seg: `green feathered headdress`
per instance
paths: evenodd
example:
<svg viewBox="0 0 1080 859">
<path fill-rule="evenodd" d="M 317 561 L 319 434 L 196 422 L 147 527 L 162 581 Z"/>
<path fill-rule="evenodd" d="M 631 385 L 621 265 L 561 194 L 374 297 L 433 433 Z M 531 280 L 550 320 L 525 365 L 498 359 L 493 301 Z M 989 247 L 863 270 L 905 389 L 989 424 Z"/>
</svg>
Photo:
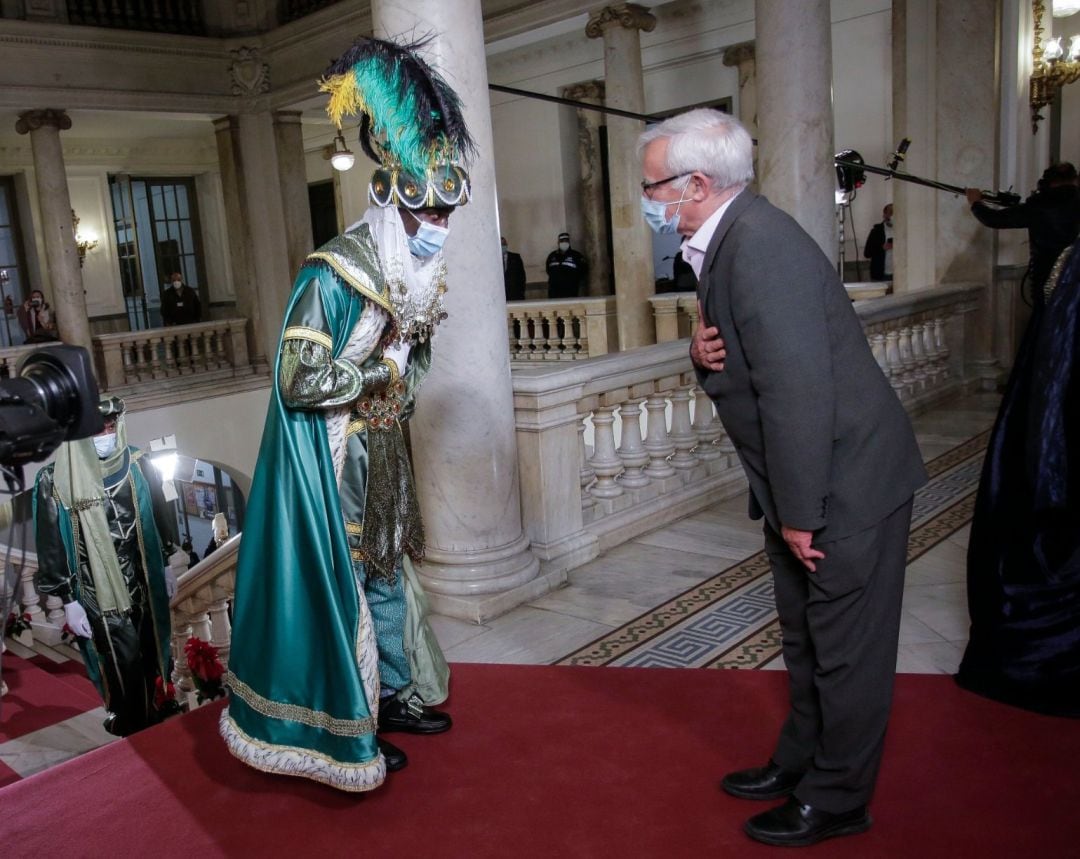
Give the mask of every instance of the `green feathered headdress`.
<svg viewBox="0 0 1080 859">
<path fill-rule="evenodd" d="M 431 39 L 401 45 L 384 40 L 362 37 L 326 70 L 319 89 L 329 94 L 327 113 L 340 130 L 344 117 L 360 116 L 360 141 L 364 151 L 384 168 L 372 179 L 372 197 L 380 206 L 393 202 L 416 208 L 422 205 L 457 205 L 468 198 L 468 179 L 460 165 L 475 153 L 475 145 L 464 121 L 461 102 L 455 91 L 418 53 Z M 376 191 L 381 172 L 383 185 L 389 185 L 383 195 Z"/>
</svg>

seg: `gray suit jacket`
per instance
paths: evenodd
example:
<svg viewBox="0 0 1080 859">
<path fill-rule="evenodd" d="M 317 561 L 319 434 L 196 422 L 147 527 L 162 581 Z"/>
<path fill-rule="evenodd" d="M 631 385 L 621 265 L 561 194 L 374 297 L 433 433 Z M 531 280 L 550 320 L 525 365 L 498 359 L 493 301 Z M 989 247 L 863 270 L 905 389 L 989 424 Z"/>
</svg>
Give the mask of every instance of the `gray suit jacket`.
<svg viewBox="0 0 1080 859">
<path fill-rule="evenodd" d="M 720 221 L 704 259 L 698 290 L 706 323 L 717 326 L 728 350 L 723 372 L 698 371 L 699 382 L 712 399 L 746 471 L 752 492 L 751 516 L 763 515 L 777 532 L 782 525 L 815 532 L 818 543 L 849 536 L 878 522 L 905 502 L 927 478 L 908 416 L 872 355 L 861 326 L 837 273 L 814 241 L 791 217 L 748 189 L 738 194 Z"/>
</svg>

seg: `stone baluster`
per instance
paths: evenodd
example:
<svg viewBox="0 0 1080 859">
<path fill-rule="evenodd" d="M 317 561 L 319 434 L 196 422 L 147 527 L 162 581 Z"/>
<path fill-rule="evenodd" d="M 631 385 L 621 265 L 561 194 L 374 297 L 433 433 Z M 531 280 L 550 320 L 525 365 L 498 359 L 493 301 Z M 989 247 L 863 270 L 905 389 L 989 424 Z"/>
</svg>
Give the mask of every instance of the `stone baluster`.
<svg viewBox="0 0 1080 859">
<path fill-rule="evenodd" d="M 584 358 L 590 356 L 587 314 L 587 309 L 583 309 L 580 315 L 574 317 L 577 324 L 577 333 L 576 337 L 577 351 L 578 356 Z"/>
<path fill-rule="evenodd" d="M 662 393 L 653 393 L 647 399 L 646 406 L 647 414 L 647 435 L 644 446 L 650 457 L 650 462 L 644 473 L 655 480 L 673 476 L 676 471 L 666 459 L 674 453 L 674 446 L 669 439 L 666 420 L 666 395 Z"/>
<path fill-rule="evenodd" d="M 17 611 L 19 602 L 23 607 L 22 612 L 29 615 L 31 624 L 46 622 L 46 615 L 41 605 L 41 598 L 34 584 L 35 568 L 23 565 L 20 569 L 20 584 L 21 598 L 17 595 L 12 608 Z M 6 617 L 2 620 L 6 622 Z"/>
<path fill-rule="evenodd" d="M 564 356 L 560 331 L 560 312 L 558 307 L 550 309 L 546 312 L 545 316 L 547 320 L 547 353 L 546 357 L 553 360 L 560 360 L 568 356 Z"/>
<path fill-rule="evenodd" d="M 124 368 L 120 384 L 130 384 L 139 380 L 140 376 L 139 361 L 139 348 L 137 342 L 133 341 L 125 341 L 120 344 Z"/>
<path fill-rule="evenodd" d="M 923 348 L 927 358 L 927 365 L 926 369 L 929 385 L 936 386 L 941 380 L 939 357 L 934 334 L 935 320 L 929 318 L 923 326 Z"/>
<path fill-rule="evenodd" d="M 594 428 L 594 454 L 589 462 L 596 475 L 596 481 L 589 491 L 593 496 L 599 498 L 613 498 L 623 494 L 623 487 L 617 483 L 616 478 L 624 469 L 615 447 L 613 427 L 615 406 L 601 405 L 591 414 Z"/>
<path fill-rule="evenodd" d="M 914 393 L 916 380 L 914 374 L 915 361 L 912 348 L 911 326 L 904 326 L 899 329 L 898 347 L 902 371 L 901 380 L 905 396 L 909 396 Z"/>
<path fill-rule="evenodd" d="M 543 340 L 542 321 L 533 311 L 526 311 L 526 330 L 528 346 L 527 357 L 530 359 L 542 358 L 543 354 L 542 344 Z"/>
<path fill-rule="evenodd" d="M 644 446 L 640 427 L 641 404 L 645 402 L 644 398 L 627 399 L 619 408 L 622 432 L 621 442 L 618 452 L 625 470 L 619 481 L 624 487 L 637 488 L 647 485 L 650 481 L 643 470 L 649 461 L 649 455 Z"/>
<path fill-rule="evenodd" d="M 948 360 L 950 353 L 947 337 L 947 328 L 948 316 L 939 317 L 934 320 L 934 336 L 937 355 L 940 364 L 941 382 L 946 380 L 951 376 Z"/>
<path fill-rule="evenodd" d="M 565 359 L 573 359 L 577 357 L 576 340 L 574 333 L 574 329 L 575 309 L 568 309 L 562 316 L 561 320 L 563 327 L 561 342 L 561 357 Z"/>
<path fill-rule="evenodd" d="M 595 505 L 595 500 L 588 490 L 596 476 L 594 471 L 589 462 L 584 438 L 586 429 L 584 414 L 578 422 L 577 430 L 579 438 L 580 460 L 581 465 L 579 475 L 583 509 Z"/>
<path fill-rule="evenodd" d="M 508 341 L 510 345 L 510 352 L 512 360 L 519 358 L 520 354 L 520 338 L 518 335 L 519 328 L 516 314 L 512 313 L 508 313 L 507 320 L 507 331 Z"/>
<path fill-rule="evenodd" d="M 231 644 L 231 622 L 229 618 L 228 603 L 233 588 L 228 582 L 219 580 L 211 586 L 212 600 L 210 604 L 208 614 L 211 634 L 210 641 L 212 645 L 219 649 L 219 657 L 223 665 L 227 667 Z"/>
<path fill-rule="evenodd" d="M 151 370 L 152 378 L 158 379 L 166 376 L 164 359 L 165 345 L 169 338 L 162 335 L 158 335 L 153 337 L 148 341 L 151 358 Z"/>
<path fill-rule="evenodd" d="M 173 666 L 172 679 L 176 689 L 176 695 L 178 703 L 194 708 L 196 702 L 195 688 L 190 670 L 188 666 L 184 648 L 188 640 L 193 635 L 191 617 L 185 613 L 174 609 L 172 613 L 172 644 Z"/>
<path fill-rule="evenodd" d="M 692 452 L 699 442 L 691 424 L 690 403 L 692 385 L 682 385 L 675 388 L 671 395 L 672 409 L 671 431 L 669 437 L 675 452 L 670 461 L 671 467 L 684 471 L 697 467 L 698 462 Z"/>
<path fill-rule="evenodd" d="M 51 595 L 46 597 L 45 602 L 47 623 L 61 631 L 66 622 L 66 617 L 63 606 L 64 606 L 63 600 L 59 596 Z"/>
<path fill-rule="evenodd" d="M 912 359 L 914 363 L 912 370 L 913 387 L 916 392 L 925 390 L 927 386 L 927 374 L 926 369 L 927 357 L 923 348 L 923 323 L 916 323 L 911 326 Z"/>
<path fill-rule="evenodd" d="M 181 362 L 179 359 L 179 351 L 180 345 L 177 338 L 173 337 L 165 337 L 163 340 L 163 355 L 164 359 L 163 363 L 166 376 L 171 376 L 181 372 Z"/>
<path fill-rule="evenodd" d="M 879 332 L 868 337 L 868 341 L 875 360 L 885 376 L 888 377 L 889 373 L 885 342 L 885 335 Z"/>
<path fill-rule="evenodd" d="M 679 305 L 677 301 L 669 301 L 661 302 L 653 302 L 654 321 L 657 343 L 667 342 L 679 339 Z"/>
<path fill-rule="evenodd" d="M 723 430 L 718 418 L 715 414 L 713 403 L 704 390 L 700 388 L 696 388 L 694 393 L 695 399 L 694 407 L 693 428 L 698 440 L 698 444 L 695 453 L 699 460 L 706 462 L 718 459 L 723 455 L 716 444 L 723 434 Z"/>
<path fill-rule="evenodd" d="M 903 370 L 899 347 L 899 332 L 895 329 L 888 329 L 885 334 L 887 365 L 890 384 L 898 396 L 903 388 L 902 376 Z"/>
</svg>

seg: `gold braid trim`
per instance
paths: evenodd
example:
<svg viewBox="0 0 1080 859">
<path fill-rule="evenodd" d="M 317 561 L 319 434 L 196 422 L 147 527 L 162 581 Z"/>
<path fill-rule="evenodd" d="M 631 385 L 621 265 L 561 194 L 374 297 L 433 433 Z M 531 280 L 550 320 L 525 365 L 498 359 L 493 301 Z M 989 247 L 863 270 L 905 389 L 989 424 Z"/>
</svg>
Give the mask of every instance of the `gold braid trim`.
<svg viewBox="0 0 1080 859">
<path fill-rule="evenodd" d="M 346 437 L 350 436 L 365 430 L 367 426 L 366 421 L 362 419 L 352 421 L 348 424 L 346 432 Z"/>
<path fill-rule="evenodd" d="M 324 712 L 310 709 L 294 704 L 287 704 L 270 700 L 260 695 L 229 671 L 226 675 L 224 682 L 236 695 L 255 711 L 267 717 L 293 721 L 312 727 L 324 730 L 337 736 L 354 737 L 375 732 L 375 721 L 371 716 L 358 720 L 335 718 Z"/>
<path fill-rule="evenodd" d="M 349 534 L 355 534 L 357 535 L 362 534 L 363 530 L 362 524 L 357 524 L 352 522 L 346 521 L 346 532 Z"/>
<path fill-rule="evenodd" d="M 383 358 L 380 362 L 388 367 L 390 371 L 391 377 L 388 387 L 396 383 L 400 378 L 400 372 L 395 361 L 390 358 Z"/>
<path fill-rule="evenodd" d="M 1071 256 L 1074 247 L 1069 246 L 1060 253 L 1043 287 L 1044 293 L 1044 300 L 1048 301 L 1059 283 L 1062 272 L 1064 268 Z"/>
<path fill-rule="evenodd" d="M 330 351 L 333 352 L 333 342 L 330 336 L 316 329 L 304 326 L 292 326 L 285 329 L 282 340 L 298 339 L 312 341 L 319 345 L 323 346 Z"/>
<path fill-rule="evenodd" d="M 372 288 L 371 284 L 358 277 L 344 266 L 341 260 L 334 254 L 322 251 L 317 251 L 308 255 L 307 260 L 318 260 L 327 264 L 340 278 L 367 298 L 385 310 L 392 318 L 395 312 L 387 294 L 380 294 Z"/>
</svg>

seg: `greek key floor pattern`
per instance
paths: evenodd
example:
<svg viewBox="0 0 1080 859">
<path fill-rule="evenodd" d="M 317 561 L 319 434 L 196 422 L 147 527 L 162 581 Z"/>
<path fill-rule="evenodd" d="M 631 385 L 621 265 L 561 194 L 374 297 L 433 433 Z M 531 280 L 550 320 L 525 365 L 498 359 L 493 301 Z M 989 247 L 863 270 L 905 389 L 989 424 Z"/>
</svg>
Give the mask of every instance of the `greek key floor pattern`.
<svg viewBox="0 0 1080 859">
<path fill-rule="evenodd" d="M 781 636 L 773 599 L 773 585 L 766 554 L 759 551 L 608 634 L 557 660 L 555 664 L 597 666 L 658 667 L 763 668 L 780 656 Z M 908 552 L 909 565 L 970 522 L 982 462 L 990 432 L 984 431 L 927 463 L 929 482 L 916 493 Z"/>
</svg>

